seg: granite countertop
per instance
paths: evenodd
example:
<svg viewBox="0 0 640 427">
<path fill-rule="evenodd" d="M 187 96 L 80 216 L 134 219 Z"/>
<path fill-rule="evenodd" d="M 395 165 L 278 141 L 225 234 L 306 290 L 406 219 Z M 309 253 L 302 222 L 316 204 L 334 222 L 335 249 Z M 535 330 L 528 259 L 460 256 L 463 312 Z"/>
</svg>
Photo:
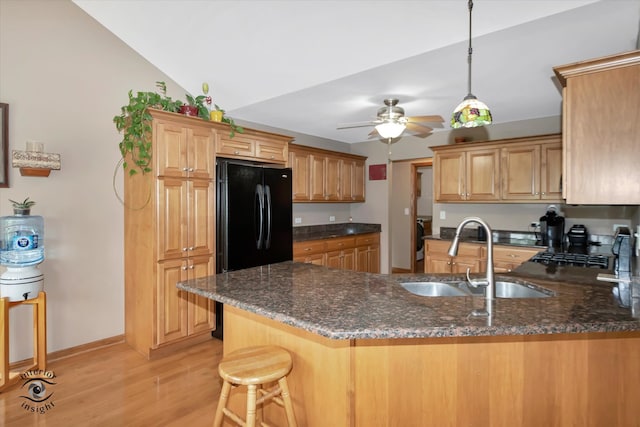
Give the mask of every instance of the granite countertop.
<svg viewBox="0 0 640 427">
<path fill-rule="evenodd" d="M 377 224 L 357 223 L 350 222 L 346 223 L 335 223 L 322 225 L 304 226 L 293 227 L 293 242 L 299 242 L 313 240 L 343 237 L 354 235 L 372 233 L 377 233 L 381 232 L 381 225 Z"/>
<path fill-rule="evenodd" d="M 421 297 L 408 292 L 401 286 L 402 282 L 441 280 L 445 277 L 464 281 L 464 275 L 423 274 L 390 275 L 354 272 L 289 261 L 281 263 L 241 270 L 178 283 L 178 288 L 332 339 L 367 339 L 520 335 L 597 332 L 640 331 L 640 321 L 631 317 L 630 310 L 617 307 L 611 291 L 612 283 L 596 281 L 597 270 L 585 268 L 551 274 L 541 271 L 545 266 L 529 262 L 513 273 L 496 275 L 496 280 L 528 281 L 555 292 L 556 296 L 548 298 L 498 299 L 494 302 L 493 315 L 490 319 L 470 316 L 471 311 L 484 306 L 484 297 Z M 535 271 L 526 271 L 530 268 L 537 271 L 541 277 L 536 277 Z"/>
</svg>

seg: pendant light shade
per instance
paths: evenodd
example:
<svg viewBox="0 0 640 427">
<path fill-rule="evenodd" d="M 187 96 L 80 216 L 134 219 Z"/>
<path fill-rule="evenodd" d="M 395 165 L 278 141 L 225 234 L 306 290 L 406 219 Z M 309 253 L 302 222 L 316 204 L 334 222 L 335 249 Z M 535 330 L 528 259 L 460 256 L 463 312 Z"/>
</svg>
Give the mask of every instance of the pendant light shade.
<svg viewBox="0 0 640 427">
<path fill-rule="evenodd" d="M 472 53 L 471 36 L 473 0 L 468 0 L 469 18 L 469 36 L 468 59 L 468 94 L 461 103 L 457 106 L 452 115 L 451 122 L 451 128 L 458 128 L 465 127 L 467 128 L 487 125 L 492 123 L 492 115 L 487 105 L 477 99 L 471 92 L 471 75 Z"/>
<path fill-rule="evenodd" d="M 381 137 L 385 139 L 396 138 L 402 134 L 406 126 L 402 123 L 390 121 L 386 121 L 374 127 Z"/>
</svg>

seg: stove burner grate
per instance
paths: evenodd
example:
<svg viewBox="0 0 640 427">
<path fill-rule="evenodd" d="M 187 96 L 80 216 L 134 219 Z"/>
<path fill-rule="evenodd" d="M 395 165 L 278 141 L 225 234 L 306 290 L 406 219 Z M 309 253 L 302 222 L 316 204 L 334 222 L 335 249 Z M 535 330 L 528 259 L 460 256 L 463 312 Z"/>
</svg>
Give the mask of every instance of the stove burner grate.
<svg viewBox="0 0 640 427">
<path fill-rule="evenodd" d="M 609 257 L 602 255 L 590 255 L 574 253 L 560 253 L 540 252 L 529 260 L 530 261 L 551 265 L 561 265 L 596 268 L 608 269 L 609 265 Z"/>
</svg>

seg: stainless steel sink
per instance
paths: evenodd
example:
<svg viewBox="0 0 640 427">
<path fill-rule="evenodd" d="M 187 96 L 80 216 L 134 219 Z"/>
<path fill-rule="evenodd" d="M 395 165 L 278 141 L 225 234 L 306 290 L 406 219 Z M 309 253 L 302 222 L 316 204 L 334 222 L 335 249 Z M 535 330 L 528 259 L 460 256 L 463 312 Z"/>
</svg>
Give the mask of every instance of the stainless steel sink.
<svg viewBox="0 0 640 427">
<path fill-rule="evenodd" d="M 467 291 L 456 287 L 457 282 L 450 283 L 444 282 L 406 282 L 401 285 L 408 291 L 419 296 L 438 297 L 467 296 L 472 295 Z"/>
<path fill-rule="evenodd" d="M 416 295 L 431 297 L 484 296 L 484 288 L 480 287 L 476 288 L 470 288 L 466 282 L 456 281 L 445 281 L 441 282 L 429 281 L 427 282 L 405 282 L 401 284 L 406 290 Z M 496 297 L 508 299 L 519 298 L 543 298 L 555 296 L 553 291 L 528 283 L 527 284 L 505 281 L 496 281 Z"/>
<path fill-rule="evenodd" d="M 549 297 L 555 294 L 551 291 L 534 285 L 530 286 L 513 282 L 501 281 L 496 281 L 496 298 L 542 298 Z"/>
</svg>

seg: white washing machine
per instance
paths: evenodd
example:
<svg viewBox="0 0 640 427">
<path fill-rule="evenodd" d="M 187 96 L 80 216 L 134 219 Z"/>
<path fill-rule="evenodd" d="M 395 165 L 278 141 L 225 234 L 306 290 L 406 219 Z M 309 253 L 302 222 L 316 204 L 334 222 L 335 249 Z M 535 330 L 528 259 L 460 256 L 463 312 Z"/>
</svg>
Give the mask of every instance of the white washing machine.
<svg viewBox="0 0 640 427">
<path fill-rule="evenodd" d="M 418 218 L 416 226 L 416 260 L 419 261 L 424 259 L 424 239 L 423 241 L 424 233 L 423 219 Z"/>
</svg>

